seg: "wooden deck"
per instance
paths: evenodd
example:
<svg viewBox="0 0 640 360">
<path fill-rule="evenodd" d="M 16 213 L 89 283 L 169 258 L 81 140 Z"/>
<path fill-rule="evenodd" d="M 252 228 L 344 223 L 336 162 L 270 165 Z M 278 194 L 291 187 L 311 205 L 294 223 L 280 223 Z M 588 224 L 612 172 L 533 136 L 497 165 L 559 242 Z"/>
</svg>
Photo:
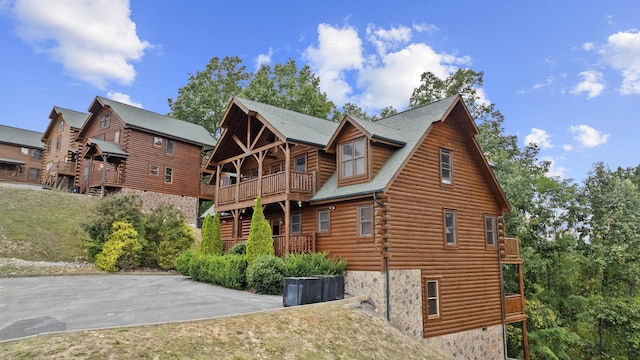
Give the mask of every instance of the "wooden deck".
<svg viewBox="0 0 640 360">
<path fill-rule="evenodd" d="M 313 194 L 315 190 L 315 173 L 291 172 L 288 180 L 285 172 L 281 172 L 274 174 L 266 175 L 256 179 L 252 179 L 228 186 L 218 188 L 218 195 L 217 204 L 221 205 L 230 204 L 242 201 L 252 200 L 259 196 L 263 197 L 277 194 L 292 193 Z"/>
<path fill-rule="evenodd" d="M 121 186 L 123 180 L 117 170 L 106 170 L 106 172 L 100 171 L 94 171 L 90 173 L 89 180 L 89 187 L 98 187 L 103 185 L 103 178 L 104 180 L 104 186 Z"/>
<path fill-rule="evenodd" d="M 505 297 L 505 322 L 510 323 L 519 322 L 527 319 L 527 315 L 524 311 L 522 295 L 518 294 L 507 294 Z"/>
<path fill-rule="evenodd" d="M 288 253 L 286 249 L 286 241 L 285 236 L 273 236 L 275 255 L 278 256 L 283 256 L 289 253 L 292 254 L 311 253 L 316 251 L 316 241 L 315 234 L 310 235 L 293 235 L 290 237 Z M 247 238 L 239 238 L 237 239 L 223 239 L 223 250 L 227 251 L 236 245 L 247 241 Z"/>
</svg>

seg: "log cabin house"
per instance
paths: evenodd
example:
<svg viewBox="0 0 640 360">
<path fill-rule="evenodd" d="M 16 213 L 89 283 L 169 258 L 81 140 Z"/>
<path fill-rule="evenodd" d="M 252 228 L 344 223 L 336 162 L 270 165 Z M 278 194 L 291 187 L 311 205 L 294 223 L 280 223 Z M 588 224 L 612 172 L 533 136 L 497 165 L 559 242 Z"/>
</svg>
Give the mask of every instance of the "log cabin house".
<svg viewBox="0 0 640 360">
<path fill-rule="evenodd" d="M 501 231 L 501 216 L 510 210 L 510 206 L 475 138 L 478 130 L 461 97 L 454 96 L 373 122 L 347 116 L 338 123 L 239 98 L 232 99 L 221 122 L 223 132 L 209 159 L 210 185 L 214 187 L 215 209 L 220 215 L 225 250 L 247 239 L 254 200 L 260 195 L 266 217 L 271 225 L 276 254 L 319 251 L 347 260 L 346 291 L 353 295 L 368 295 L 377 312 L 403 332 L 423 339 L 427 343 L 454 357 L 493 359 L 504 359 L 506 350 L 505 325 L 518 322 L 522 327 L 525 357 L 528 351 L 521 264 L 517 239 L 507 239 Z M 505 295 L 502 283 L 502 264 L 512 264 L 519 268 L 521 290 L 516 294 Z"/>
<path fill-rule="evenodd" d="M 153 209 L 162 202 L 172 204 L 184 213 L 188 222 L 196 224 L 202 180 L 202 169 L 206 152 L 210 151 L 215 144 L 214 138 L 201 126 L 172 118 L 136 107 L 102 97 L 96 96 L 89 108 L 89 116 L 78 132 L 76 140 L 79 146 L 75 178 L 75 185 L 80 193 L 94 193 L 102 195 L 121 192 L 137 194 L 141 196 L 145 210 Z"/>
<path fill-rule="evenodd" d="M 78 143 L 77 134 L 90 114 L 54 106 L 49 116 L 50 121 L 41 139 L 44 144 L 44 154 L 42 162 L 42 173 L 41 182 L 44 188 L 54 188 L 59 190 L 70 191 L 74 190 L 77 160 L 80 144 Z"/>
<path fill-rule="evenodd" d="M 3 125 L 0 125 L 0 181 L 6 181 L 19 183 L 36 184 L 40 184 L 41 170 L 41 162 L 43 151 L 43 144 L 41 140 L 42 133 Z"/>
</svg>

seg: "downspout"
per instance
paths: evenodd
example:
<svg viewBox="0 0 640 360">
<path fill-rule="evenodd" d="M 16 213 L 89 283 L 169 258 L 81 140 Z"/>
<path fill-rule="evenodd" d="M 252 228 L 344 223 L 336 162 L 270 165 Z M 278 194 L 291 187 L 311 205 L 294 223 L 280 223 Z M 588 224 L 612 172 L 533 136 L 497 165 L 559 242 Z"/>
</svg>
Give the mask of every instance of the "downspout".
<svg viewBox="0 0 640 360">
<path fill-rule="evenodd" d="M 499 266 L 500 289 L 501 319 L 502 332 L 503 344 L 503 349 L 504 359 L 507 360 L 507 342 L 506 335 L 505 312 L 505 295 L 504 291 L 503 268 L 501 255 L 500 248 L 500 231 L 498 225 L 497 238 L 497 250 Z M 504 219 L 504 215 L 497 217 L 498 222 L 499 221 Z"/>
<path fill-rule="evenodd" d="M 388 246 L 385 246 L 383 250 L 387 253 L 385 257 L 385 272 L 386 282 L 385 280 L 386 286 L 385 292 L 386 300 L 386 313 L 387 321 L 390 321 L 390 313 L 391 309 L 390 300 L 390 282 L 389 265 Z M 373 194 L 373 199 L 377 204 L 386 209 L 386 204 L 377 198 L 376 191 Z M 388 245 L 388 237 L 385 241 Z"/>
</svg>

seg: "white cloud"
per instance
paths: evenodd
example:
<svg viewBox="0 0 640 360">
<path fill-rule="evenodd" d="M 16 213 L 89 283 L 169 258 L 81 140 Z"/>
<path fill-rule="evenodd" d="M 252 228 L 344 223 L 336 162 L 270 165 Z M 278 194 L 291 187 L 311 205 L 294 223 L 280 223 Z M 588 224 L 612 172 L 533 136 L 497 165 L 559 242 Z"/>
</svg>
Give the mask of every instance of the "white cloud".
<svg viewBox="0 0 640 360">
<path fill-rule="evenodd" d="M 582 147 L 590 148 L 598 146 L 607 142 L 610 136 L 609 134 L 605 134 L 587 125 L 578 125 L 576 126 L 571 126 L 569 129 L 570 132 L 574 134 L 574 139 L 578 141 Z"/>
<path fill-rule="evenodd" d="M 587 98 L 589 99 L 600 96 L 605 87 L 603 80 L 603 74 L 597 71 L 584 71 L 578 74 L 585 79 L 569 92 L 576 95 L 583 93 L 587 93 Z"/>
<path fill-rule="evenodd" d="M 440 30 L 437 26 L 431 24 L 421 23 L 419 24 L 415 24 L 411 27 L 418 32 L 425 32 L 429 34 L 432 34 L 437 31 Z"/>
<path fill-rule="evenodd" d="M 556 177 L 561 179 L 565 177 L 567 172 L 569 169 L 565 167 L 557 165 L 557 163 L 554 158 L 548 156 L 545 156 L 541 157 L 541 161 L 546 161 L 550 163 L 550 166 L 547 172 L 547 175 L 551 177 Z"/>
<path fill-rule="evenodd" d="M 136 25 L 130 18 L 131 13 L 128 0 L 16 0 L 13 10 L 18 22 L 16 29 L 19 36 L 37 51 L 50 55 L 54 61 L 61 63 L 69 74 L 102 89 L 110 82 L 114 81 L 124 85 L 130 84 L 135 78 L 136 73 L 132 63 L 141 59 L 145 50 L 152 46 L 147 42 L 139 39 L 136 32 Z"/>
<path fill-rule="evenodd" d="M 568 144 L 564 144 L 563 147 L 564 150 L 567 151 L 573 151 L 574 149 L 574 147 L 572 145 Z"/>
<path fill-rule="evenodd" d="M 263 65 L 269 65 L 271 62 L 272 57 L 273 53 L 273 50 L 270 46 L 268 53 L 266 54 L 259 54 L 256 59 L 256 70 L 260 68 Z"/>
<path fill-rule="evenodd" d="M 425 43 L 411 42 L 414 31 L 423 31 L 424 27 L 412 28 L 403 26 L 385 29 L 370 25 L 366 29 L 366 44 L 360 37 L 356 29 L 348 25 L 341 28 L 321 23 L 318 27 L 318 45 L 306 48 L 305 57 L 322 80 L 321 88 L 339 107 L 348 102 L 357 103 L 365 109 L 379 109 L 385 106 L 392 106 L 399 110 L 405 108 L 413 90 L 420 84 L 420 75 L 429 71 L 442 78 L 449 76 L 459 65 L 468 65 L 472 60 L 468 57 L 460 57 L 455 54 L 439 53 Z M 348 77 L 352 80 L 353 88 L 345 81 Z M 367 53 L 366 48 L 374 50 Z"/>
<path fill-rule="evenodd" d="M 583 50 L 588 51 L 589 51 L 593 50 L 595 46 L 594 43 L 588 42 L 583 44 Z"/>
<path fill-rule="evenodd" d="M 605 62 L 611 67 L 621 73 L 623 78 L 621 86 L 619 90 L 621 94 L 627 95 L 634 94 L 640 94 L 640 31 L 627 31 L 625 32 L 619 32 L 608 37 L 607 42 L 602 48 L 600 52 Z"/>
<path fill-rule="evenodd" d="M 117 92 L 108 92 L 106 96 L 108 98 L 116 101 L 134 106 L 139 108 L 143 108 L 142 104 L 138 102 L 132 101 L 129 95 Z"/>
<path fill-rule="evenodd" d="M 530 143 L 536 144 L 542 149 L 552 148 L 553 146 L 550 140 L 550 136 L 545 130 L 534 128 L 532 128 L 530 133 L 525 136 L 525 145 L 532 144 Z"/>
</svg>

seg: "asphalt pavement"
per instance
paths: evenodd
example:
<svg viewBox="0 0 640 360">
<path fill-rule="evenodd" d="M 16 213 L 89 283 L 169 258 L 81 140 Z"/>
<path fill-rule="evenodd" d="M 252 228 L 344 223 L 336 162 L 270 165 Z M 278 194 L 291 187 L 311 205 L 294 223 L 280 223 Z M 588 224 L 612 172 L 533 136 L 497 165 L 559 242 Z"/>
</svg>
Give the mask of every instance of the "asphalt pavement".
<svg viewBox="0 0 640 360">
<path fill-rule="evenodd" d="M 88 276 L 64 276 L 9 278 L 0 279 L 0 341 L 25 337 L 50 332 L 79 330 L 185 321 L 251 313 L 283 308 L 282 296 L 270 296 L 229 289 L 209 284 L 196 282 L 180 275 L 92 275 Z"/>
</svg>

